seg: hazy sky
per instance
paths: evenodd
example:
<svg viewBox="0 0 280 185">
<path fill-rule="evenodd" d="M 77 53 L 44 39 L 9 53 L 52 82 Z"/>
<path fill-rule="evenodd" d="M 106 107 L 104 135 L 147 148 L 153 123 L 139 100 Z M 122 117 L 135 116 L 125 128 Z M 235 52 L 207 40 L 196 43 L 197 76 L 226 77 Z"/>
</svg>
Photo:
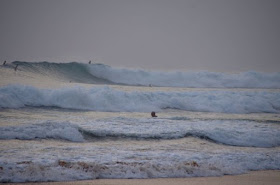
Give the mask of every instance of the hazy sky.
<svg viewBox="0 0 280 185">
<path fill-rule="evenodd" d="M 0 61 L 9 60 L 41 61 L 45 60 L 67 62 L 65 61 L 78 61 L 85 62 L 89 60 L 117 67 L 176 70 L 202 70 L 235 72 L 253 70 L 269 72 L 280 72 L 280 0 L 275 0 L 0 0 Z"/>
</svg>

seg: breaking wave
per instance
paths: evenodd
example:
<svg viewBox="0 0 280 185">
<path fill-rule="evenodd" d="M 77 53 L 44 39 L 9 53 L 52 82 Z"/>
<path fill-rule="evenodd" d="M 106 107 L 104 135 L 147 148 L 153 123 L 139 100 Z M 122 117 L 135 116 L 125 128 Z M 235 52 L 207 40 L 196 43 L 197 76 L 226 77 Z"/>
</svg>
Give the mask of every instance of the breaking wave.
<svg viewBox="0 0 280 185">
<path fill-rule="evenodd" d="M 0 87 L 0 108 L 20 108 L 28 106 L 35 107 L 57 107 L 62 108 L 82 110 L 126 112 L 141 112 L 160 111 L 164 109 L 177 109 L 197 112 L 211 112 L 234 113 L 279 113 L 280 107 L 280 92 L 255 91 L 231 91 L 227 90 L 197 91 L 173 92 L 159 91 L 154 92 L 144 91 L 137 91 L 127 92 L 108 87 L 94 87 L 90 88 L 78 87 L 73 87 L 57 89 L 42 89 L 31 86 L 17 85 L 10 85 L 6 86 Z"/>
<path fill-rule="evenodd" d="M 130 85 L 153 86 L 183 87 L 212 88 L 280 88 L 280 73 L 264 73 L 252 71 L 235 74 L 202 71 L 198 72 L 185 72 L 179 71 L 175 72 L 157 71 L 151 71 L 139 69 L 117 68 L 102 64 L 88 64 L 73 62 L 69 63 L 31 62 L 22 62 L 16 61 L 11 64 L 14 65 L 19 65 L 18 70 L 24 70 L 52 77 L 57 77 L 57 78 L 80 83 L 103 84 L 119 84 Z"/>
<path fill-rule="evenodd" d="M 221 121 L 223 120 L 194 122 L 192 121 L 184 121 L 184 122 L 148 119 L 134 119 L 139 123 L 132 125 L 133 120 L 124 120 L 121 122 L 116 121 L 110 122 L 94 121 L 89 123 L 76 125 L 68 122 L 53 122 L 47 121 L 42 123 L 22 125 L 23 126 L 4 126 L 0 127 L 0 139 L 8 140 L 9 139 L 29 140 L 40 139 L 52 139 L 65 140 L 75 142 L 96 141 L 96 139 L 110 139 L 114 140 L 119 139 L 143 139 L 147 140 L 162 139 L 166 140 L 175 139 L 179 139 L 189 137 L 194 137 L 216 143 L 226 145 L 248 147 L 275 147 L 280 146 L 280 135 L 278 131 L 279 126 L 277 125 L 262 123 L 262 127 L 259 127 L 260 124 L 253 121 Z M 250 135 L 246 134 L 250 131 Z"/>
<path fill-rule="evenodd" d="M 66 123 L 61 123 L 45 122 L 47 123 L 39 124 L 33 124 L 20 126 L 16 126 L 0 127 L 0 139 L 16 139 L 23 140 L 44 139 L 57 139 L 66 140 L 74 142 L 82 142 L 84 141 L 83 137 L 79 131 L 78 127 L 72 124 L 65 122 Z"/>
<path fill-rule="evenodd" d="M 14 65 L 19 65 L 18 70 L 21 70 L 38 74 L 49 77 L 55 78 L 61 80 L 74 82 L 79 83 L 100 84 L 116 84 L 106 79 L 102 78 L 100 78 L 90 73 L 89 69 L 87 64 L 77 63 L 78 62 L 64 63 L 59 63 L 41 62 L 35 63 L 37 62 L 22 62 L 16 61 L 11 64 Z"/>
</svg>

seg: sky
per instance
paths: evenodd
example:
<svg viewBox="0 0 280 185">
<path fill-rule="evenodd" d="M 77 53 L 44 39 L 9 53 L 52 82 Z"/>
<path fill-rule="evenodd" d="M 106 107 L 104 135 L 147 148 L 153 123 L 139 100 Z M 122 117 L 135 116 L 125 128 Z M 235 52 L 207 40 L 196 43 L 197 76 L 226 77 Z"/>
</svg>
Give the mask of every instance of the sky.
<svg viewBox="0 0 280 185">
<path fill-rule="evenodd" d="M 139 68 L 151 70 L 193 70 L 198 71 L 203 70 L 221 72 L 257 71 L 268 72 L 280 72 L 280 0 L 275 0 L 0 0 L 0 60 L 6 60 L 10 62 L 15 60 L 28 61 L 72 62 L 71 61 L 103 63 L 115 67 Z"/>
</svg>

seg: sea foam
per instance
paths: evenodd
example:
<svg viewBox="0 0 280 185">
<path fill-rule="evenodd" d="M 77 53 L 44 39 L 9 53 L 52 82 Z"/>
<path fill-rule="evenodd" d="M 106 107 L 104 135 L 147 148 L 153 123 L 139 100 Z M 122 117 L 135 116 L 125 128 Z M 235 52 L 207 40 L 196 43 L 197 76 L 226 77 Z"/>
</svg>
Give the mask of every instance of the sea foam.
<svg viewBox="0 0 280 185">
<path fill-rule="evenodd" d="M 41 89 L 30 86 L 16 85 L 10 85 L 8 86 L 0 87 L 0 108 L 19 108 L 28 106 L 37 107 L 55 107 L 84 110 L 105 111 L 130 112 L 141 112 L 160 111 L 167 108 L 185 110 L 190 111 L 209 112 L 240 113 L 279 113 L 280 107 L 280 93 L 276 92 L 258 91 L 235 91 L 225 90 L 193 91 L 175 92 L 157 91 L 153 92 L 147 91 L 137 91 L 127 92 L 108 87 L 94 87 L 90 88 L 78 87 L 73 87 L 57 89 Z"/>
<path fill-rule="evenodd" d="M 77 160 L 72 154 L 68 155 L 64 148 L 59 149 L 60 152 L 55 153 L 45 150 L 45 154 L 39 153 L 33 148 L 46 149 L 33 143 L 32 151 L 25 151 L 24 153 L 34 156 L 34 151 L 37 154 L 34 161 L 25 161 L 14 156 L 8 159 L 0 161 L 1 171 L 0 182 L 32 182 L 55 181 L 67 181 L 93 179 L 144 178 L 165 178 L 186 177 L 209 176 L 219 176 L 233 174 L 240 174 L 252 170 L 280 170 L 280 157 L 278 151 L 270 151 L 269 155 L 265 153 L 256 151 L 248 152 L 237 150 L 229 152 L 228 150 L 222 150 L 210 153 L 201 151 L 190 151 L 186 150 L 176 153 L 166 150 L 159 150 L 147 152 L 135 151 L 121 151 L 114 149 L 107 153 L 101 153 L 96 152 L 100 147 L 93 146 L 88 148 L 74 146 L 66 148 L 69 150 L 78 150 L 87 156 Z M 98 159 L 93 158 L 93 153 Z M 85 150 L 91 154 L 84 153 Z M 54 159 L 49 157 L 54 155 Z"/>
<path fill-rule="evenodd" d="M 80 142 L 84 141 L 82 134 L 79 132 L 78 127 L 69 123 L 62 123 L 46 122 L 42 124 L 32 124 L 28 125 L 14 126 L 0 127 L 0 139 L 17 139 L 24 140 L 43 139 L 59 139 L 66 140 L 74 142 Z"/>
<path fill-rule="evenodd" d="M 268 148 L 280 146 L 280 138 L 279 125 L 277 124 L 265 122 L 261 123 L 254 121 L 228 120 L 214 120 L 202 121 L 162 119 L 142 118 L 121 118 L 123 119 L 116 118 L 109 120 L 89 120 L 77 123 L 43 121 L 43 123 L 39 123 L 17 126 L 0 126 L 0 138 L 5 140 L 10 139 L 30 140 L 39 139 L 52 139 L 65 140 L 73 142 L 81 142 L 90 141 L 98 139 L 111 139 L 113 140 L 122 139 L 153 140 L 163 139 L 166 140 L 193 137 L 215 143 L 226 145 L 248 147 L 264 147 Z"/>
<path fill-rule="evenodd" d="M 131 85 L 158 86 L 181 87 L 201 87 L 210 88 L 280 88 L 280 73 L 266 73 L 251 71 L 238 73 L 234 74 L 226 73 L 203 71 L 193 72 L 173 71 L 149 71 L 141 69 L 117 68 L 101 64 L 96 64 L 94 65 L 89 65 L 88 67 L 91 74 L 97 77 L 111 81 L 117 83 L 127 84 Z"/>
</svg>

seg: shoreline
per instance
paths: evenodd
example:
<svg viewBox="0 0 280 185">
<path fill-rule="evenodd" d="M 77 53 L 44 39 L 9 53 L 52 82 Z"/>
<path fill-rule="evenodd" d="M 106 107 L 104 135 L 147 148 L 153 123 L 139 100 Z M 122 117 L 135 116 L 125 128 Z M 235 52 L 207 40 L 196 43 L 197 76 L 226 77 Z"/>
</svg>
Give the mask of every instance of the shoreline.
<svg viewBox="0 0 280 185">
<path fill-rule="evenodd" d="M 235 175 L 226 175 L 218 177 L 199 177 L 177 178 L 166 178 L 144 179 L 102 179 L 86 180 L 78 181 L 56 182 L 35 182 L 13 183 L 0 183 L 0 184 L 11 185 L 171 185 L 169 184 L 176 185 L 221 185 L 219 184 L 228 185 L 247 185 L 251 183 L 255 185 L 278 185 L 280 182 L 280 170 L 268 170 L 266 171 L 251 171 L 245 174 Z"/>
</svg>

